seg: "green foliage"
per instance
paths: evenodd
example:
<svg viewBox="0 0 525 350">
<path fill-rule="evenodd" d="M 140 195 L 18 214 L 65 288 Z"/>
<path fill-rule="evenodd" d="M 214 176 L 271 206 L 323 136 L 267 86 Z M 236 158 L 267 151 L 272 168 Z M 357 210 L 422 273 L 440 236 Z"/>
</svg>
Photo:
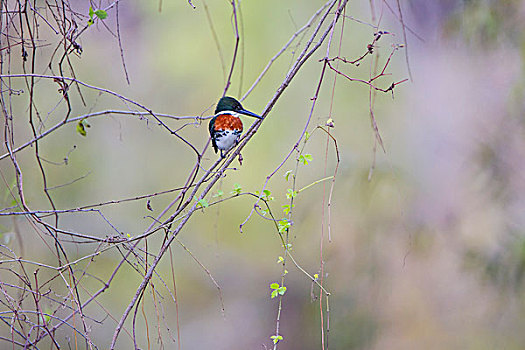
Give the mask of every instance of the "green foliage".
<svg viewBox="0 0 525 350">
<path fill-rule="evenodd" d="M 309 162 L 313 160 L 313 158 L 311 154 L 301 154 L 299 157 L 299 161 L 303 163 L 304 165 L 308 165 Z"/>
<path fill-rule="evenodd" d="M 291 210 L 295 205 L 293 204 L 289 205 L 289 204 L 285 205 L 282 205 L 284 214 L 287 215 L 289 214 Z"/>
<path fill-rule="evenodd" d="M 290 189 L 288 189 L 286 195 L 287 198 L 290 199 L 295 198 L 298 193 L 297 191 Z"/>
<path fill-rule="evenodd" d="M 255 191 L 255 194 L 258 196 L 260 196 L 260 198 L 266 201 L 270 201 L 274 200 L 274 197 L 271 196 L 271 191 L 267 189 L 266 189 L 264 190 L 263 191 L 263 195 L 261 195 L 259 191 Z"/>
<path fill-rule="evenodd" d="M 278 222 L 278 229 L 281 234 L 286 232 L 292 225 L 291 223 L 288 219 L 284 218 Z"/>
<path fill-rule="evenodd" d="M 94 24 L 95 16 L 102 20 L 106 18 L 107 18 L 107 12 L 101 9 L 95 10 L 91 7 L 89 9 L 89 15 L 88 26 L 90 26 Z"/>
<path fill-rule="evenodd" d="M 47 307 L 46 308 L 43 312 L 38 315 L 41 324 L 47 324 L 50 322 L 51 318 L 50 314 L 51 314 L 54 312 Z"/>
<path fill-rule="evenodd" d="M 270 286 L 271 290 L 272 289 L 271 293 L 271 297 L 272 299 L 278 296 L 278 295 L 282 295 L 281 296 L 285 294 L 287 288 L 283 285 L 284 286 L 281 286 L 277 283 L 272 283 Z"/>
<path fill-rule="evenodd" d="M 224 194 L 225 193 L 221 190 L 218 190 L 216 194 L 213 195 L 214 198 L 219 198 L 223 196 Z"/>
<path fill-rule="evenodd" d="M 270 337 L 272 340 L 274 344 L 276 344 L 281 340 L 283 340 L 283 337 L 279 335 L 274 335 Z"/>
<path fill-rule="evenodd" d="M 284 262 L 284 258 L 281 256 L 279 256 L 277 262 L 278 263 L 283 263 Z"/>
<path fill-rule="evenodd" d="M 88 128 L 91 126 L 83 119 L 77 123 L 76 130 L 79 134 L 85 137 L 86 135 L 87 137 L 87 132 L 86 128 Z"/>
<path fill-rule="evenodd" d="M 195 197 L 195 201 L 196 200 L 199 207 L 200 208 L 207 208 L 209 205 L 208 201 L 204 198 L 203 198 L 199 200 Z"/>
<path fill-rule="evenodd" d="M 242 188 L 240 184 L 236 183 L 235 182 L 234 187 L 231 193 L 233 195 L 240 195 L 242 191 Z"/>
<path fill-rule="evenodd" d="M 264 196 L 262 198 L 266 200 L 266 201 L 270 201 L 274 199 L 275 198 L 271 196 L 271 191 L 270 191 L 266 189 L 264 190 L 263 191 Z"/>
<path fill-rule="evenodd" d="M 289 180 L 289 176 L 292 174 L 292 170 L 288 170 L 284 175 L 286 181 L 287 181 Z"/>
</svg>

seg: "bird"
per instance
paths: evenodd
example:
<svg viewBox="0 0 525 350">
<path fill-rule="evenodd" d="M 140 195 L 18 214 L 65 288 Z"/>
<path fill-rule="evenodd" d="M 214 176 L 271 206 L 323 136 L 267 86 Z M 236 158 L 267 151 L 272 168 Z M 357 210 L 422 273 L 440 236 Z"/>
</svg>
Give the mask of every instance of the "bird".
<svg viewBox="0 0 525 350">
<path fill-rule="evenodd" d="M 220 150 L 221 158 L 224 158 L 226 153 L 236 145 L 237 145 L 243 130 L 243 125 L 239 115 L 244 115 L 253 117 L 259 119 L 264 119 L 260 116 L 243 108 L 240 102 L 234 98 L 229 96 L 224 96 L 218 102 L 215 111 L 215 116 L 210 120 L 209 129 L 213 148 L 216 154 Z"/>
</svg>

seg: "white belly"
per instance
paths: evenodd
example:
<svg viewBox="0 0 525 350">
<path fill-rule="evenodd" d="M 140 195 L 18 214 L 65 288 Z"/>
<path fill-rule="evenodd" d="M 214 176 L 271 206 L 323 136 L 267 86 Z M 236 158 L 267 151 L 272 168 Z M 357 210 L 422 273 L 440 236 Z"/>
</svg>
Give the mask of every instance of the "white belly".
<svg viewBox="0 0 525 350">
<path fill-rule="evenodd" d="M 227 151 L 229 150 L 236 145 L 240 137 L 241 132 L 239 131 L 224 130 L 216 132 L 215 138 L 216 137 L 215 141 L 218 148 L 222 150 Z"/>
</svg>

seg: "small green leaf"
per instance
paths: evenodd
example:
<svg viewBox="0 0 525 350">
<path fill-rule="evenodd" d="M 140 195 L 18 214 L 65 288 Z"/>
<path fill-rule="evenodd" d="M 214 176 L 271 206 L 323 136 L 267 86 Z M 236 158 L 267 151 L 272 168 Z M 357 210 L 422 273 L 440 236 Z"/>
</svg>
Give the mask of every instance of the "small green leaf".
<svg viewBox="0 0 525 350">
<path fill-rule="evenodd" d="M 284 258 L 281 256 L 279 256 L 277 262 L 278 263 L 283 263 L 284 262 Z"/>
<path fill-rule="evenodd" d="M 233 195 L 240 195 L 240 194 L 242 190 L 242 188 L 240 184 L 236 183 L 234 185 L 233 191 L 230 193 Z"/>
<path fill-rule="evenodd" d="M 283 337 L 279 335 L 274 335 L 270 337 L 272 340 L 274 344 L 276 344 L 281 340 L 283 340 Z"/>
<path fill-rule="evenodd" d="M 107 18 L 107 16 L 108 16 L 106 11 L 100 9 L 96 10 L 92 10 L 94 9 L 91 7 L 89 9 L 89 15 L 88 26 L 90 26 L 94 24 L 95 16 L 100 19 L 102 20 Z"/>
<path fill-rule="evenodd" d="M 89 10 L 89 17 L 90 17 L 88 21 L 88 26 L 92 26 L 90 25 L 94 24 L 94 11 L 92 7 L 90 7 Z"/>
<path fill-rule="evenodd" d="M 221 197 L 225 194 L 224 193 L 222 190 L 218 190 L 217 193 L 218 194 L 213 195 L 214 198 Z"/>
<path fill-rule="evenodd" d="M 199 200 L 196 199 L 198 204 L 200 207 L 201 208 L 206 208 L 210 205 L 209 204 L 205 198 L 203 198 Z"/>
<path fill-rule="evenodd" d="M 99 9 L 100 10 L 95 10 L 94 13 L 98 18 L 102 20 L 106 18 L 107 18 L 107 12 L 103 10 Z"/>
<path fill-rule="evenodd" d="M 39 316 L 39 322 L 44 324 L 48 324 L 51 319 L 51 316 L 47 314 L 41 314 L 37 315 Z"/>
<path fill-rule="evenodd" d="M 311 134 L 310 133 L 306 131 L 305 134 L 305 142 L 308 141 L 309 137 L 310 139 Z"/>
<path fill-rule="evenodd" d="M 278 229 L 280 234 L 284 233 L 291 227 L 291 223 L 288 219 L 284 218 L 278 222 Z"/>
<path fill-rule="evenodd" d="M 317 280 L 319 276 L 317 273 L 313 275 L 314 279 Z"/>
<path fill-rule="evenodd" d="M 286 287 L 285 286 L 281 286 L 277 283 L 272 283 L 270 286 L 271 290 L 272 288 L 273 290 L 271 293 L 271 298 L 275 298 L 276 297 L 279 295 L 284 295 L 286 291 Z"/>
<path fill-rule="evenodd" d="M 297 191 L 290 189 L 288 189 L 286 195 L 287 198 L 290 199 L 296 197 L 296 196 L 298 193 Z"/>
<path fill-rule="evenodd" d="M 82 120 L 77 123 L 76 131 L 81 135 L 85 137 L 86 135 L 87 137 L 87 132 L 86 132 L 84 124 Z"/>
<path fill-rule="evenodd" d="M 288 215 L 291 210 L 295 205 L 293 204 L 291 205 L 282 205 L 284 214 L 287 215 Z"/>
<path fill-rule="evenodd" d="M 266 189 L 264 190 L 263 191 L 263 196 L 259 191 L 255 191 L 255 194 L 261 198 L 262 200 L 266 201 L 270 201 L 274 200 L 274 197 L 271 196 L 271 191 Z"/>
<path fill-rule="evenodd" d="M 267 201 L 271 201 L 274 200 L 274 197 L 271 196 L 271 191 L 266 189 L 263 192 L 264 196 L 262 198 Z"/>
<path fill-rule="evenodd" d="M 309 162 L 312 161 L 313 158 L 311 154 L 303 154 L 299 156 L 299 161 L 303 163 L 304 165 L 308 165 Z"/>
<path fill-rule="evenodd" d="M 292 174 L 292 170 L 288 170 L 284 175 L 286 181 L 288 181 L 290 174 Z"/>
</svg>

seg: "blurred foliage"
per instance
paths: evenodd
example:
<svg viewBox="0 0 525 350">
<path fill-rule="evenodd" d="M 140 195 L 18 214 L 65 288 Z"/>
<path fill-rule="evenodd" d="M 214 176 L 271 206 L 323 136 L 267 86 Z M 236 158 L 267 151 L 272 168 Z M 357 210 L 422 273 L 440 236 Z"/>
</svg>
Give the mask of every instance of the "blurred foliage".
<svg viewBox="0 0 525 350">
<path fill-rule="evenodd" d="M 515 194 L 517 182 L 523 181 L 523 177 L 512 163 L 524 156 L 525 116 L 525 80 L 518 77 L 506 104 L 508 110 L 502 111 L 504 123 L 493 123 L 491 130 L 485 134 L 474 152 L 473 161 L 478 167 L 478 171 L 486 176 L 486 190 L 492 204 L 501 211 L 505 221 L 496 246 L 489 247 L 485 249 L 468 249 L 466 255 L 467 265 L 481 267 L 485 275 L 497 286 L 506 290 L 521 292 L 524 287 L 523 278 L 525 263 L 524 247 L 525 237 L 523 213 L 516 213 L 509 209 L 517 204 Z M 444 32 L 450 38 L 460 38 L 462 42 L 475 47 L 482 52 L 486 50 L 499 50 L 503 47 L 508 47 L 511 53 L 520 55 L 522 63 L 521 77 L 525 76 L 525 5 L 521 0 L 465 0 L 456 3 L 456 10 L 451 13 L 444 26 Z M 504 63 L 494 62 L 494 66 Z"/>
<path fill-rule="evenodd" d="M 507 42 L 519 46 L 525 45 L 525 29 L 523 1 L 519 0 L 455 0 L 452 12 L 444 24 L 444 33 L 450 37 L 460 35 L 465 44 L 472 44 L 483 47 L 488 47 Z"/>
<path fill-rule="evenodd" d="M 525 271 L 525 232 L 519 232 L 508 238 L 491 252 L 476 250 L 467 251 L 465 257 L 466 267 L 473 269 L 484 267 L 483 273 L 487 278 L 488 281 L 498 288 L 499 291 L 510 292 L 516 292 L 520 295 L 523 295 Z"/>
</svg>

